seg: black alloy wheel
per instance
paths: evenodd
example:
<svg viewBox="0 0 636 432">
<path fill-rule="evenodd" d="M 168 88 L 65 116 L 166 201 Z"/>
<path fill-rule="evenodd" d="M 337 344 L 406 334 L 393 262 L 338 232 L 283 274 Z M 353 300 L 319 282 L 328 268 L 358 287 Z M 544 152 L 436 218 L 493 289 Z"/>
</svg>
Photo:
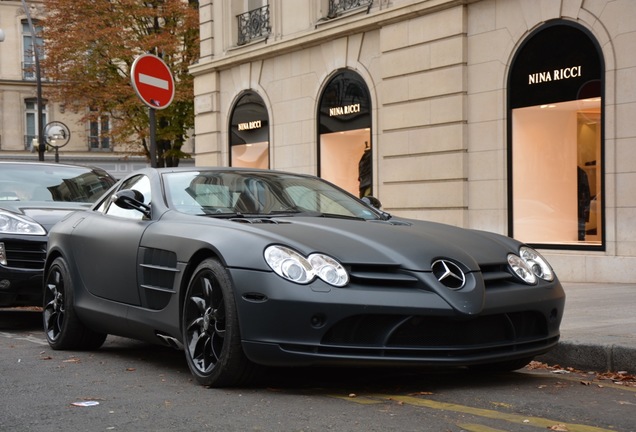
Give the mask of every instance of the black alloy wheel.
<svg viewBox="0 0 636 432">
<path fill-rule="evenodd" d="M 73 302 L 73 286 L 66 261 L 59 256 L 53 261 L 46 274 L 44 288 L 43 319 L 44 329 L 48 343 L 53 349 L 60 350 L 72 349 L 87 350 L 97 349 L 103 344 L 107 335 L 102 333 L 94 332 L 83 325 L 75 313 Z"/>
<path fill-rule="evenodd" d="M 58 263 L 49 270 L 45 286 L 43 311 L 44 327 L 49 344 L 55 344 L 58 340 L 60 336 L 65 317 L 64 294 L 64 278 Z"/>
<path fill-rule="evenodd" d="M 231 281 L 228 272 L 216 259 L 206 259 L 197 267 L 189 283 L 185 298 L 182 319 L 183 338 L 187 363 L 193 375 L 200 384 L 207 386 L 220 387 L 244 384 L 250 380 L 254 371 L 254 365 L 244 355 L 241 345 L 237 313 Z"/>
</svg>

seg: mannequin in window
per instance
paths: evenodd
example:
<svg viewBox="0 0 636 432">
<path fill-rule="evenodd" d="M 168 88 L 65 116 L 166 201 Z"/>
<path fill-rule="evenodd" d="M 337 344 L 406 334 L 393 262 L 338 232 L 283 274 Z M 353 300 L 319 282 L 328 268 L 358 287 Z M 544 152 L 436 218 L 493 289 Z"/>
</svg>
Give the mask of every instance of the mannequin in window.
<svg viewBox="0 0 636 432">
<path fill-rule="evenodd" d="M 359 162 L 359 197 L 361 198 L 365 196 L 371 195 L 372 175 L 372 154 L 371 149 L 368 142 L 365 140 L 365 149 L 361 158 Z"/>
<path fill-rule="evenodd" d="M 586 231 L 584 227 L 589 220 L 591 197 L 588 177 L 583 168 L 577 167 L 577 178 L 578 200 L 578 240 L 581 241 L 585 240 Z"/>
</svg>

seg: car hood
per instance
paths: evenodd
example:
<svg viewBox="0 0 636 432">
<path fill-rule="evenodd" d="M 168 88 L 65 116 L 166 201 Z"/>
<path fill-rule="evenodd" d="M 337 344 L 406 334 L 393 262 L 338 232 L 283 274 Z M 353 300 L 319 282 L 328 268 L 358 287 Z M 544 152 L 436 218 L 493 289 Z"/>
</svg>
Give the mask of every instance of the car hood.
<svg viewBox="0 0 636 432">
<path fill-rule="evenodd" d="M 61 202 L 37 201 L 14 201 L 10 202 L 2 202 L 0 208 L 11 212 L 29 217 L 44 227 L 47 232 L 58 222 L 68 214 L 78 210 L 85 210 L 89 208 L 91 204 L 87 203 Z"/>
<path fill-rule="evenodd" d="M 403 268 L 416 271 L 430 271 L 432 262 L 441 258 L 449 258 L 460 262 L 472 271 L 479 271 L 480 266 L 505 262 L 508 252 L 518 253 L 519 242 L 504 236 L 488 232 L 465 229 L 438 223 L 394 218 L 388 221 L 369 221 L 314 217 L 278 218 L 275 223 L 248 223 L 246 229 L 260 231 L 273 243 L 284 244 L 305 253 L 320 252 L 328 254 L 339 260 L 344 264 L 398 265 Z"/>
</svg>

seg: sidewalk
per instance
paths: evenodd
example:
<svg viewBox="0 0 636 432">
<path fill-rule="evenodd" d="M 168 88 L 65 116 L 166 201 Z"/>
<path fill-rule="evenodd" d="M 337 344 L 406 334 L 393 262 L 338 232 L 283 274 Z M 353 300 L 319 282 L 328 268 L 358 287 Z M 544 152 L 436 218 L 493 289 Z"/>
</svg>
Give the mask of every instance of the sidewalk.
<svg viewBox="0 0 636 432">
<path fill-rule="evenodd" d="M 561 327 L 561 338 L 558 346 L 548 353 L 535 359 L 552 365 L 557 364 L 563 367 L 572 367 L 583 370 L 608 371 L 625 371 L 636 374 L 636 284 L 562 283 L 566 293 L 566 301 L 564 315 Z"/>
</svg>

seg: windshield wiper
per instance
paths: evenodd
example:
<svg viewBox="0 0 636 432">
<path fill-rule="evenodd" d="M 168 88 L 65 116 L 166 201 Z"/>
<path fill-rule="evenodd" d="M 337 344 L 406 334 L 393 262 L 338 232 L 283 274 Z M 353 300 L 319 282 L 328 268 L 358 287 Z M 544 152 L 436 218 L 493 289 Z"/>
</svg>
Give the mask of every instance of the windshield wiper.
<svg viewBox="0 0 636 432">
<path fill-rule="evenodd" d="M 329 218 L 344 219 L 355 220 L 359 220 L 364 221 L 364 218 L 352 215 L 348 215 L 332 213 L 328 213 L 308 210 L 306 211 L 298 212 L 304 216 L 316 217 Z"/>
<path fill-rule="evenodd" d="M 243 218 L 249 215 L 247 215 L 239 212 L 221 212 L 217 213 L 206 213 L 201 215 L 203 216 L 207 216 L 207 217 L 227 219 L 236 218 Z"/>
</svg>

